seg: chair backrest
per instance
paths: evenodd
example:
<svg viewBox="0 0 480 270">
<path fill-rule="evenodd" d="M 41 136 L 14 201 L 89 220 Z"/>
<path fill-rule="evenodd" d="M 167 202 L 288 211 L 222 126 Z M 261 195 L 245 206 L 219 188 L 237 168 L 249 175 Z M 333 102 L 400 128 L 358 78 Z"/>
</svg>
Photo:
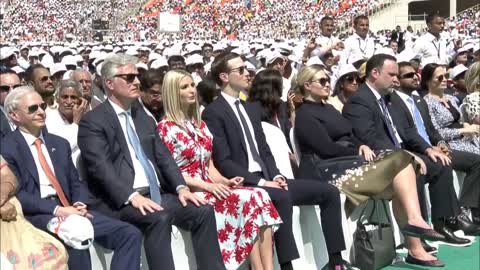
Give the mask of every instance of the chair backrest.
<svg viewBox="0 0 480 270">
<path fill-rule="evenodd" d="M 289 179 L 294 179 L 293 171 L 291 166 L 289 157 L 291 152 L 286 139 L 283 132 L 277 127 L 273 125 L 266 122 L 262 122 L 262 126 L 264 134 L 265 134 L 267 143 L 274 157 L 277 167 L 282 175 Z"/>
<path fill-rule="evenodd" d="M 293 149 L 293 152 L 295 156 L 297 163 L 297 165 L 299 165 L 301 160 L 301 155 L 299 149 L 299 147 L 297 143 L 294 131 L 294 128 L 291 128 L 289 133 L 290 141 L 291 145 Z"/>
</svg>

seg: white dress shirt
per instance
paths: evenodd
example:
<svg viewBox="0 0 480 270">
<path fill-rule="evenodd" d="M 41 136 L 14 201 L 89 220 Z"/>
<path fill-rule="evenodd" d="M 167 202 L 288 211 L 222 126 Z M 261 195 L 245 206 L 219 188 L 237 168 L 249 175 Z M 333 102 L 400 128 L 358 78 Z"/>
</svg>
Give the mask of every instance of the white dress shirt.
<svg viewBox="0 0 480 270">
<path fill-rule="evenodd" d="M 109 99 L 108 99 L 114 110 L 120 123 L 128 148 L 134 169 L 135 174 L 134 179 L 133 188 L 135 189 L 140 188 L 149 187 L 149 183 L 144 169 L 137 157 L 135 151 L 128 138 L 125 120 L 126 115 L 123 113 L 127 112 Z M 133 129 L 136 130 L 133 120 L 130 115 L 128 120 Z M 157 182 L 158 184 L 158 178 L 154 169 L 155 174 Z M 149 162 L 153 168 L 154 166 L 149 159 Z M 126 110 L 130 113 L 130 109 Z"/>
<path fill-rule="evenodd" d="M 387 117 L 390 122 L 391 124 L 392 122 L 392 127 L 396 138 L 399 144 L 403 142 L 391 117 L 389 111 L 385 112 L 380 104 L 382 96 L 375 90 L 374 89 L 376 88 L 372 87 L 368 82 L 366 83 L 370 91 L 375 95 L 377 102 L 378 105 L 380 109 L 383 113 L 385 117 Z"/>
<path fill-rule="evenodd" d="M 348 63 L 353 64 L 356 60 L 370 58 L 374 53 L 375 49 L 375 45 L 374 38 L 367 34 L 366 38 L 364 39 L 357 34 L 355 33 L 349 37 L 345 41 L 345 48 L 342 55 L 341 59 L 341 63 Z"/>
<path fill-rule="evenodd" d="M 65 139 L 69 142 L 71 148 L 72 154 L 72 160 L 75 165 L 78 157 L 80 154 L 80 150 L 77 143 L 77 139 L 79 126 L 75 123 L 69 123 L 60 113 L 57 109 L 55 110 L 47 110 L 46 125 L 48 132 L 59 136 Z"/>
<path fill-rule="evenodd" d="M 332 48 L 332 46 L 340 41 L 337 37 L 335 37 L 332 35 L 329 37 L 319 34 L 316 39 L 316 43 L 321 46 L 324 47 L 328 48 Z"/>
<path fill-rule="evenodd" d="M 25 139 L 33 157 L 35 163 L 39 178 L 40 188 L 40 192 L 41 198 L 45 198 L 51 196 L 56 196 L 57 194 L 54 188 L 51 184 L 39 161 L 37 149 L 34 143 L 38 138 L 34 136 L 19 129 L 21 133 Z M 55 175 L 55 170 L 48 151 L 42 133 L 39 137 L 43 142 L 41 145 L 41 149 L 44 156 L 54 175 Z"/>
<path fill-rule="evenodd" d="M 433 35 L 428 32 L 417 39 L 414 45 L 414 49 L 415 53 L 421 57 L 421 65 L 422 67 L 429 63 L 435 63 L 444 65 L 448 65 L 452 59 L 455 53 L 453 46 L 449 46 L 445 38 L 440 35 L 440 39 L 438 39 Z"/>
</svg>

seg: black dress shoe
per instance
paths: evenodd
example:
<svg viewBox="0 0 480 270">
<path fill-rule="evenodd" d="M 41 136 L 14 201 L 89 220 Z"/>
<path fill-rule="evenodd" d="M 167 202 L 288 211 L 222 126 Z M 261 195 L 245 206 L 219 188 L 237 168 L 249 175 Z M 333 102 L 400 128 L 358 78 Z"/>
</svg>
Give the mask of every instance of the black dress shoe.
<svg viewBox="0 0 480 270">
<path fill-rule="evenodd" d="M 436 221 L 438 222 L 434 222 L 434 229 L 445 237 L 445 240 L 442 241 L 453 245 L 458 245 L 463 246 L 471 244 L 471 241 L 467 239 L 463 238 L 457 237 L 449 227 L 445 225 L 445 221 Z"/>
<path fill-rule="evenodd" d="M 411 264 L 429 267 L 444 267 L 445 265 L 444 263 L 437 259 L 438 260 L 421 260 L 414 257 L 409 254 L 408 255 L 405 261 L 406 263 Z"/>
<path fill-rule="evenodd" d="M 451 230 L 455 231 L 457 230 L 461 230 L 467 235 L 475 236 L 480 235 L 480 225 L 477 225 L 472 222 L 465 212 L 463 212 L 455 218 L 451 218 L 446 221 L 446 226 L 448 226 Z"/>
<path fill-rule="evenodd" d="M 333 264 L 328 263 L 325 267 L 322 268 L 322 270 L 354 270 L 354 269 L 348 262 L 343 260 L 342 264 Z"/>
<path fill-rule="evenodd" d="M 432 229 L 427 229 L 408 224 L 400 231 L 406 236 L 415 237 L 426 240 L 435 241 L 443 241 L 446 237 Z"/>
<path fill-rule="evenodd" d="M 422 239 L 421 242 L 422 246 L 426 252 L 432 254 L 432 253 L 436 253 L 437 252 L 437 248 L 434 247 L 429 245 L 426 241 Z"/>
</svg>

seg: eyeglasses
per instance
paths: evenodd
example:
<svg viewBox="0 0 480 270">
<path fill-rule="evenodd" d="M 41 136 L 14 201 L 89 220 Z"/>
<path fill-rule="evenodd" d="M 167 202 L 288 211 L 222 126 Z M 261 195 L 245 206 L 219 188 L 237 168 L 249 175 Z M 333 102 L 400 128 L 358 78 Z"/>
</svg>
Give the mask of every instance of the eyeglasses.
<svg viewBox="0 0 480 270">
<path fill-rule="evenodd" d="M 414 72 L 409 72 L 411 73 L 407 73 L 400 76 L 401 79 L 410 79 L 414 78 L 417 74 Z"/>
<path fill-rule="evenodd" d="M 324 78 L 322 78 L 315 80 L 314 80 L 310 82 L 315 82 L 319 83 L 322 87 L 325 87 L 327 83 L 330 83 L 330 78 L 328 77 Z"/>
<path fill-rule="evenodd" d="M 162 97 L 162 96 L 161 92 L 158 92 L 150 90 L 148 91 L 147 92 L 147 93 L 150 97 L 154 99 L 158 99 Z"/>
<path fill-rule="evenodd" d="M 436 78 L 439 82 L 440 82 L 444 81 L 446 78 L 444 75 L 441 75 Z"/>
<path fill-rule="evenodd" d="M 134 82 L 137 77 L 138 79 L 139 74 L 120 74 L 113 76 L 116 77 L 120 78 L 124 80 L 128 83 L 130 84 Z"/>
<path fill-rule="evenodd" d="M 345 77 L 345 81 L 349 83 L 353 83 L 355 81 L 356 83 L 360 83 L 360 78 L 357 76 L 350 75 Z"/>
<path fill-rule="evenodd" d="M 230 73 L 235 71 L 238 70 L 239 74 L 242 75 L 244 74 L 247 69 L 247 67 L 246 66 L 242 66 L 242 67 L 235 68 L 230 70 Z"/>
<path fill-rule="evenodd" d="M 27 113 L 30 114 L 36 113 L 40 107 L 43 111 L 44 110 L 47 108 L 47 104 L 46 103 L 42 103 L 40 104 L 35 104 L 27 107 Z"/>
<path fill-rule="evenodd" d="M 54 76 L 44 76 L 39 79 L 43 82 L 47 82 L 45 81 L 49 80 L 53 81 L 54 80 Z"/>
<path fill-rule="evenodd" d="M 20 85 L 12 85 L 14 86 L 4 85 L 0 86 L 0 92 L 9 92 L 9 91 L 18 87 L 23 86 L 19 84 Z"/>
</svg>

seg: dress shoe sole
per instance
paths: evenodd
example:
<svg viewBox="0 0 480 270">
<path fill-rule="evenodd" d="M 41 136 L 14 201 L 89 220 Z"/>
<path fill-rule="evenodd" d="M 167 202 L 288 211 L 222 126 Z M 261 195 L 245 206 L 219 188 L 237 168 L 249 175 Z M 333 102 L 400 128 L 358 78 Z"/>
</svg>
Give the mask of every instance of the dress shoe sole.
<svg viewBox="0 0 480 270">
<path fill-rule="evenodd" d="M 438 244 L 451 246 L 458 247 L 464 247 L 471 246 L 473 243 L 472 242 L 464 244 L 459 244 L 451 243 L 443 241 L 429 241 L 429 244 L 434 243 L 438 243 Z"/>
<path fill-rule="evenodd" d="M 444 267 L 445 265 L 445 264 L 438 260 L 426 261 L 417 259 L 409 255 L 408 255 L 406 259 L 405 260 L 406 263 L 414 265 L 417 265 L 429 267 Z"/>
<path fill-rule="evenodd" d="M 443 241 L 445 240 L 445 236 L 439 233 L 432 229 L 426 229 L 411 225 L 408 224 L 400 231 L 405 235 L 403 236 L 407 236 L 419 238 L 424 240 L 435 241 Z"/>
</svg>

